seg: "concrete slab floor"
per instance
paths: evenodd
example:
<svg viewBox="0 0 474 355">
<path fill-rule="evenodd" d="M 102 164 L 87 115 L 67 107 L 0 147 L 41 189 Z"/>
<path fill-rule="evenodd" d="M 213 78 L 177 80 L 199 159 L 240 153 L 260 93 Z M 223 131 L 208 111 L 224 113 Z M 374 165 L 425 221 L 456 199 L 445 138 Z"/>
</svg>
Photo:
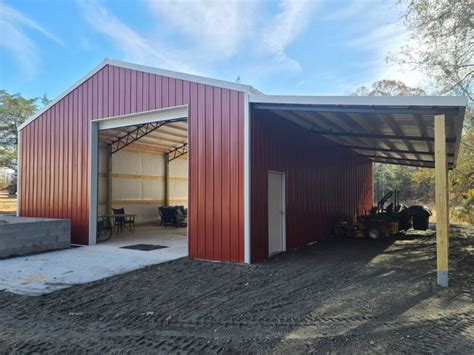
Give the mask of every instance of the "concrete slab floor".
<svg viewBox="0 0 474 355">
<path fill-rule="evenodd" d="M 0 289 L 17 294 L 38 295 L 51 292 L 77 284 L 85 283 L 105 278 L 110 276 L 127 272 L 150 265 L 157 264 L 188 256 L 186 228 L 166 228 L 155 226 L 137 226 L 135 233 L 123 232 L 118 235 L 114 234 L 111 240 L 91 246 L 86 246 L 22 257 L 0 260 Z M 169 247 L 148 251 L 125 249 L 119 247 L 136 244 L 157 244 Z"/>
</svg>

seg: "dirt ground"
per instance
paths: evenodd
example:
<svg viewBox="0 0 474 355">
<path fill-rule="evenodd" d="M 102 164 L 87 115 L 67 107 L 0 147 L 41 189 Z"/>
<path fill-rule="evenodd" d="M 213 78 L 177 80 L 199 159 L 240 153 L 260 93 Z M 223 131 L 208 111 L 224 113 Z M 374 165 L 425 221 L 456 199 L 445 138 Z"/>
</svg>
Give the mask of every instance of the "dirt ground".
<svg viewBox="0 0 474 355">
<path fill-rule="evenodd" d="M 43 296 L 31 297 L 0 293 L 0 352 L 95 353 L 309 353 L 474 353 L 474 282 L 474 229 L 452 228 L 450 251 L 450 286 L 448 290 L 437 288 L 435 281 L 435 242 L 433 236 L 420 236 L 393 241 L 337 240 L 322 242 L 298 251 L 293 251 L 260 264 L 247 266 L 182 259 L 132 272 L 89 284 L 76 286 Z"/>
</svg>

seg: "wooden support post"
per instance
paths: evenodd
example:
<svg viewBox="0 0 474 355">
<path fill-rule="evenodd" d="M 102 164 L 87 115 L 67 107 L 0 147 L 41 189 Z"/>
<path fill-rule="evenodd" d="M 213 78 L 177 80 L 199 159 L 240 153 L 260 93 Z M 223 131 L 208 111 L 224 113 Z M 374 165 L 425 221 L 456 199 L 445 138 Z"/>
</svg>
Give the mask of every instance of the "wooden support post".
<svg viewBox="0 0 474 355">
<path fill-rule="evenodd" d="M 107 159 L 107 214 L 111 215 L 112 213 L 112 176 L 113 172 L 112 159 L 113 159 L 112 154 L 112 146 L 111 144 L 107 144 L 107 155 L 106 153 Z"/>
<path fill-rule="evenodd" d="M 434 115 L 435 137 L 435 185 L 436 223 L 437 259 L 438 284 L 442 287 L 448 287 L 448 243 L 449 221 L 448 190 L 448 166 L 447 164 L 445 115 Z"/>
<path fill-rule="evenodd" d="M 164 157 L 164 197 L 165 205 L 169 205 L 169 154 L 165 152 Z"/>
</svg>

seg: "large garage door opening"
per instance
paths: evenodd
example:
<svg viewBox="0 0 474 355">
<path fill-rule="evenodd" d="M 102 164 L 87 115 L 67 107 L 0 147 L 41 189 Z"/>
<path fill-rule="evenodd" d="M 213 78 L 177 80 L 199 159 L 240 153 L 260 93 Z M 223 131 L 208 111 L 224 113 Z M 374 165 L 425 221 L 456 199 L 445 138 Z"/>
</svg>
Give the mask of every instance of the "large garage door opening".
<svg viewBox="0 0 474 355">
<path fill-rule="evenodd" d="M 95 243 L 119 248 L 142 254 L 170 254 L 174 258 L 188 255 L 188 125 L 186 117 L 182 117 L 153 121 L 146 114 L 141 117 L 136 115 L 129 121 L 122 119 L 98 124 L 96 145 L 97 168 L 94 174 L 96 178 L 95 223 Z M 90 244 L 95 244 L 92 235 Z"/>
</svg>

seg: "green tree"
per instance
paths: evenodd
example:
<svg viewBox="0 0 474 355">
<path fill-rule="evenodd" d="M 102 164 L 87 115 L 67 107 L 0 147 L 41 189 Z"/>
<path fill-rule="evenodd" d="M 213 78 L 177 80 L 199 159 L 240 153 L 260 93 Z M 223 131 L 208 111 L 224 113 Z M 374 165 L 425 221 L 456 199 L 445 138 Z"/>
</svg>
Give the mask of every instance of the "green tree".
<svg viewBox="0 0 474 355">
<path fill-rule="evenodd" d="M 472 0 L 397 0 L 404 8 L 403 21 L 411 32 L 411 40 L 392 60 L 415 68 L 425 73 L 427 77 L 431 79 L 431 87 L 436 88 L 437 94 L 453 94 L 467 96 L 471 106 L 473 101 L 472 87 L 474 76 L 474 36 L 473 5 Z"/>
<path fill-rule="evenodd" d="M 402 203 L 410 204 L 416 201 L 419 202 L 426 202 L 420 200 L 420 195 L 417 188 L 413 183 L 413 174 L 417 168 L 390 164 L 376 163 L 374 165 L 374 184 L 375 200 L 378 201 L 389 191 L 398 190 L 400 191 L 400 199 Z"/>
<path fill-rule="evenodd" d="M 436 94 L 447 95 L 463 95 L 467 97 L 469 105 L 457 160 L 457 167 L 449 173 L 450 191 L 450 203 L 455 216 L 472 224 L 474 211 L 474 153 L 473 98 L 472 86 L 474 81 L 474 24 L 473 17 L 474 9 L 472 0 L 398 0 L 399 4 L 403 6 L 404 12 L 402 20 L 411 31 L 411 40 L 396 56 L 389 58 L 393 61 L 408 65 L 423 72 L 430 81 L 430 85 Z M 417 170 L 413 178 L 419 187 L 433 186 L 434 175 L 432 170 L 425 171 Z"/>
<path fill-rule="evenodd" d="M 19 94 L 10 94 L 4 90 L 0 90 L 0 167 L 6 167 L 16 170 L 17 166 L 18 127 L 29 117 L 38 110 L 38 106 L 37 102 L 40 100 L 43 105 L 49 102 L 45 94 L 41 99 L 36 98 L 28 99 L 23 97 Z"/>
<path fill-rule="evenodd" d="M 404 83 L 400 81 L 394 80 L 386 80 L 375 81 L 370 87 L 362 86 L 356 89 L 356 91 L 351 95 L 358 96 L 419 96 L 426 95 L 422 89 L 418 88 L 413 88 L 408 86 Z"/>
<path fill-rule="evenodd" d="M 453 215 L 459 219 L 474 225 L 474 127 L 472 126 L 465 128 L 460 144 L 456 169 L 452 170 L 449 175 L 450 189 L 450 203 L 454 207 Z"/>
<path fill-rule="evenodd" d="M 374 197 L 376 201 L 380 200 L 384 194 L 395 189 L 400 190 L 400 198 L 402 202 L 409 203 L 412 201 L 419 201 L 422 195 L 417 193 L 418 187 L 413 184 L 413 176 L 419 168 L 379 163 L 374 163 L 374 183 L 375 195 Z M 370 87 L 362 86 L 358 88 L 352 95 L 359 96 L 416 96 L 425 95 L 425 92 L 419 88 L 413 88 L 400 81 L 394 80 L 388 80 L 384 79 L 373 83 Z"/>
<path fill-rule="evenodd" d="M 434 204 L 434 169 L 402 166 L 374 163 L 375 200 L 379 200 L 386 192 L 396 189 L 400 190 L 401 201 L 407 203 L 413 203 Z M 473 224 L 474 204 L 474 127 L 468 118 L 464 128 L 459 150 L 456 168 L 449 173 L 450 195 L 450 204 L 452 208 L 452 215 L 460 220 Z M 363 86 L 357 89 L 353 95 L 379 96 L 410 95 L 425 95 L 424 91 L 417 88 L 410 88 L 401 82 L 392 80 L 381 80 L 368 87 Z"/>
</svg>

